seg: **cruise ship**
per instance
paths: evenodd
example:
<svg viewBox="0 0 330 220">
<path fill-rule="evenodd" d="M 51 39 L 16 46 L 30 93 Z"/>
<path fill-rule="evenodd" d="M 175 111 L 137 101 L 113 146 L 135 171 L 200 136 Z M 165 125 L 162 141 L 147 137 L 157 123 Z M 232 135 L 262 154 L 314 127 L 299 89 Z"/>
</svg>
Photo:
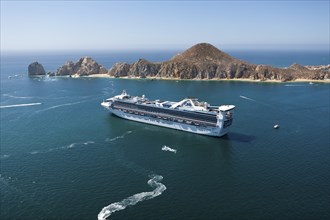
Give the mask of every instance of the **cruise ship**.
<svg viewBox="0 0 330 220">
<path fill-rule="evenodd" d="M 121 118 L 144 123 L 165 127 L 204 135 L 220 137 L 228 133 L 231 124 L 232 126 L 234 105 L 228 105 L 212 106 L 205 102 L 201 102 L 194 98 L 186 98 L 178 102 L 155 100 L 153 101 L 146 98 L 145 95 L 139 96 L 131 96 L 124 90 L 121 94 L 105 100 L 100 104 L 107 109 L 113 114 Z"/>
</svg>

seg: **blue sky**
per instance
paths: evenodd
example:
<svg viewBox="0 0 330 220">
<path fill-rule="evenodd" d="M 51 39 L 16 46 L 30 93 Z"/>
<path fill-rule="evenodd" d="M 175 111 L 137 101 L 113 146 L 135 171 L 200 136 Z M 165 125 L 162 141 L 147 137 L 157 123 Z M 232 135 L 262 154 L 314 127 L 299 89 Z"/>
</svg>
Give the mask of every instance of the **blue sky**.
<svg viewBox="0 0 330 220">
<path fill-rule="evenodd" d="M 68 1 L 1 1 L 1 50 L 108 50 L 153 49 L 184 49 L 200 42 L 207 42 L 223 49 L 329 49 L 329 0 L 323 1 L 214 1 Z"/>
</svg>

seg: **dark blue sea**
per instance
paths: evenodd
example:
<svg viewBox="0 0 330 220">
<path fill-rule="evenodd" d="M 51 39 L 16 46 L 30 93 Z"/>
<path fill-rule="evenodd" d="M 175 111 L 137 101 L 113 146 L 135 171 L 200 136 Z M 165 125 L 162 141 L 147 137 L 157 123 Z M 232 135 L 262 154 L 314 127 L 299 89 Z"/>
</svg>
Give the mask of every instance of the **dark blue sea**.
<svg viewBox="0 0 330 220">
<path fill-rule="evenodd" d="M 27 78 L 27 65 L 35 60 L 41 62 L 47 71 L 53 71 L 68 60 L 76 61 L 87 54 L 109 69 L 115 62 L 133 62 L 142 57 L 152 61 L 165 61 L 180 51 L 82 52 L 14 52 L 1 54 L 1 96 L 0 106 L 1 130 L 0 175 L 1 201 L 0 220 L 25 219 L 29 220 L 52 219 L 194 219 L 330 219 L 330 152 L 329 107 L 330 83 L 271 83 L 208 81 L 178 81 L 114 79 L 106 78 Z M 220 138 L 209 137 L 128 121 L 112 116 L 100 106 L 102 100 L 120 93 L 124 89 L 133 96 L 145 94 L 147 98 L 178 101 L 188 96 L 194 96 L 213 105 L 232 104 L 236 106 L 233 125 L 227 136 Z M 226 51 L 235 57 L 249 62 L 284 67 L 296 62 L 305 65 L 329 64 L 329 51 Z M 167 146 L 174 151 L 162 151 L 163 146 Z M 280 129 L 272 128 L 279 123 Z"/>
</svg>

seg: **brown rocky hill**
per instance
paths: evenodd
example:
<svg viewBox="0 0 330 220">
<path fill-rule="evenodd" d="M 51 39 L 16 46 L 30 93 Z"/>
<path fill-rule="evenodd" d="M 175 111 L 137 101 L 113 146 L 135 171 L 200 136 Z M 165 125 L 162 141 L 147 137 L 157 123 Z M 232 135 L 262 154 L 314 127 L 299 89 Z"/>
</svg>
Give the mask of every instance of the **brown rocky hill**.
<svg viewBox="0 0 330 220">
<path fill-rule="evenodd" d="M 314 70 L 303 67 L 297 64 L 292 65 L 288 68 L 276 68 L 271 66 L 251 64 L 232 57 L 228 54 L 207 43 L 200 43 L 175 56 L 168 61 L 160 63 L 153 63 L 142 59 L 130 65 L 126 63 L 117 63 L 109 70 L 108 74 L 111 76 L 120 77 L 124 76 L 139 77 L 154 77 L 169 78 L 192 79 L 240 79 L 265 80 L 274 80 L 289 81 L 297 79 L 311 79 L 324 80 L 330 78 L 329 69 L 325 70 Z"/>
<path fill-rule="evenodd" d="M 248 78 L 253 72 L 254 66 L 240 60 L 236 59 L 214 47 L 213 45 L 205 43 L 201 43 L 194 46 L 185 51 L 181 54 L 176 55 L 170 60 L 162 63 L 158 76 L 163 77 L 172 77 L 184 79 L 196 79 L 231 78 Z"/>
<path fill-rule="evenodd" d="M 195 45 L 187 50 L 180 54 L 178 54 L 171 59 L 171 61 L 176 62 L 192 62 L 197 63 L 201 62 L 222 63 L 234 62 L 235 60 L 234 58 L 218 49 L 212 45 L 207 43 L 202 43 Z"/>
<path fill-rule="evenodd" d="M 222 51 L 210 44 L 206 43 L 200 43 L 175 56 L 167 61 L 159 63 L 155 63 L 142 59 L 130 64 L 122 62 L 112 66 L 109 71 L 90 57 L 82 57 L 75 63 L 70 61 L 57 69 L 56 73 L 47 73 L 51 75 L 61 76 L 68 75 L 84 76 L 94 74 L 107 74 L 114 77 L 137 77 L 141 78 L 152 77 L 165 78 L 188 79 L 247 79 L 264 81 L 269 80 L 291 81 L 296 79 L 313 80 L 330 80 L 330 64 L 326 66 L 308 66 L 304 67 L 298 64 L 294 64 L 287 68 L 278 68 L 267 65 L 256 65 L 237 59 Z M 35 61 L 28 66 L 28 74 L 32 76 L 35 75 L 45 75 L 45 71 L 42 65 Z"/>
<path fill-rule="evenodd" d="M 56 74 L 58 76 L 71 75 L 75 75 L 84 76 L 94 74 L 105 74 L 108 72 L 107 71 L 103 66 L 99 64 L 94 60 L 90 57 L 81 57 L 75 64 L 71 61 L 69 61 L 65 64 L 57 69 Z"/>
</svg>

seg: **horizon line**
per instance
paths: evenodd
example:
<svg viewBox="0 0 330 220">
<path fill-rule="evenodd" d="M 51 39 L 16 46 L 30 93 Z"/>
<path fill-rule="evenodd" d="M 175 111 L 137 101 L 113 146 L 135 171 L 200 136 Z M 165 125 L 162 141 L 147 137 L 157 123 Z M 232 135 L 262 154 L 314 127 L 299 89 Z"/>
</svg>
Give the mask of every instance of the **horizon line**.
<svg viewBox="0 0 330 220">
<path fill-rule="evenodd" d="M 173 51 L 182 52 L 197 44 L 194 45 L 186 47 L 171 47 L 163 48 L 161 47 L 157 48 L 155 47 L 151 48 L 146 47 L 142 48 L 143 47 L 119 48 L 60 48 L 62 49 L 54 48 L 42 48 L 34 49 L 30 48 L 18 49 L 0 49 L 0 53 L 20 53 L 35 52 L 39 53 L 44 52 L 135 52 L 148 52 Z M 271 47 L 253 47 L 253 45 L 247 45 L 239 47 L 238 44 L 234 47 L 227 45 L 222 45 L 221 47 L 216 44 L 211 44 L 220 50 L 227 51 L 330 51 L 330 45 L 310 45 L 303 47 L 297 46 L 279 45 Z"/>
</svg>

